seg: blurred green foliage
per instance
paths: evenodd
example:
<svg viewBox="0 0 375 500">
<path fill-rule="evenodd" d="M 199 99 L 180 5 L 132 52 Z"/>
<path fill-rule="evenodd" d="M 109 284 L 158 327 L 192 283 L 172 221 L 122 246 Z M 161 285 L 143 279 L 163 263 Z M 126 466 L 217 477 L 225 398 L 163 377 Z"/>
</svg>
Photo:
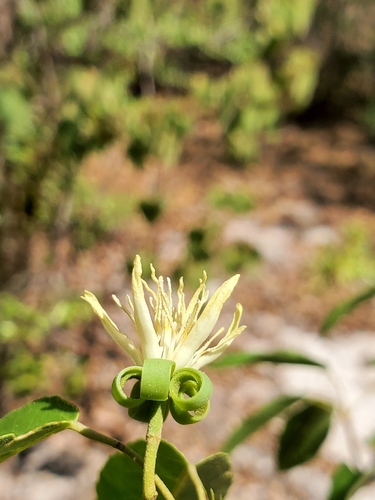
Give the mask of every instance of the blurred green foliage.
<svg viewBox="0 0 375 500">
<path fill-rule="evenodd" d="M 158 219 L 162 212 L 163 208 L 163 204 L 161 199 L 154 197 L 148 199 L 144 199 L 139 202 L 139 210 L 144 216 L 148 222 L 153 223 Z"/>
<path fill-rule="evenodd" d="M 220 121 L 227 151 L 235 161 L 248 162 L 258 154 L 260 141 L 286 117 L 303 112 L 317 96 L 326 66 L 333 71 L 336 66 L 330 63 L 330 43 L 365 61 L 375 44 L 370 31 L 366 32 L 361 53 L 350 33 L 356 29 L 355 19 L 366 20 L 366 2 L 336 0 L 329 4 L 318 0 L 232 0 L 201 0 L 197 2 L 178 0 L 172 3 L 147 0 L 67 0 L 63 6 L 51 0 L 16 0 L 4 13 L 4 33 L 0 38 L 0 152 L 3 159 L 0 165 L 0 238 L 6 242 L 0 249 L 0 281 L 5 284 L 14 274 L 27 268 L 29 239 L 35 230 L 47 231 L 53 240 L 66 233 L 72 234 L 77 249 L 86 249 L 113 229 L 112 216 L 100 216 L 101 206 L 84 219 L 69 209 L 80 205 L 81 190 L 76 188 L 80 166 L 86 156 L 107 146 L 114 141 L 121 141 L 124 151 L 136 167 L 143 168 L 151 158 L 168 168 L 176 163 L 182 150 L 185 138 L 197 116 L 207 113 Z M 370 104 L 364 119 L 373 129 L 373 112 Z"/>
<path fill-rule="evenodd" d="M 195 262 L 207 261 L 210 257 L 211 251 L 209 244 L 208 229 L 204 227 L 198 227 L 193 229 L 189 232 L 188 239 L 188 256 Z"/>
<path fill-rule="evenodd" d="M 330 0 L 329 2 L 321 0 L 317 4 L 310 40 L 319 43 L 319 52 L 321 56 L 319 77 L 315 91 L 313 101 L 306 118 L 322 120 L 342 118 L 357 122 L 364 126 L 373 134 L 375 119 L 372 109 L 374 100 L 373 82 L 375 77 L 375 67 L 373 55 L 375 44 L 374 27 L 375 11 L 375 3 L 371 0 Z"/>
<path fill-rule="evenodd" d="M 236 273 L 245 270 L 249 272 L 253 271 L 261 262 L 261 256 L 256 249 L 246 244 L 238 242 L 223 248 L 220 253 L 220 257 L 224 265 L 224 267 L 227 273 Z"/>
<path fill-rule="evenodd" d="M 9 293 L 1 293 L 0 298 L 0 357 L 2 361 L 0 369 L 0 388 L 6 380 L 8 392 L 15 396 L 24 396 L 36 391 L 53 391 L 53 378 L 47 373 L 55 364 L 54 352 L 45 353 L 42 347 L 52 329 L 64 330 L 81 325 L 89 320 L 90 315 L 77 299 L 66 299 L 58 301 L 52 308 L 40 308 L 32 307 Z M 64 389 L 67 394 L 77 396 L 83 389 L 83 383 L 84 377 L 81 360 L 70 352 L 65 358 L 59 355 L 59 363 L 64 381 Z"/>
<path fill-rule="evenodd" d="M 236 213 L 241 213 L 249 211 L 255 208 L 255 204 L 253 199 L 249 192 L 244 190 L 231 191 L 224 189 L 220 185 L 212 187 L 208 194 L 208 199 L 211 204 L 214 208 L 228 209 Z"/>
<path fill-rule="evenodd" d="M 69 213 L 69 221 L 67 227 L 73 247 L 77 250 L 84 250 L 90 248 L 96 241 L 105 239 L 109 234 L 119 228 L 123 224 L 125 219 L 133 213 L 137 202 L 136 198 L 129 192 L 125 197 L 122 193 L 114 194 L 109 194 L 101 192 L 97 184 L 88 182 L 83 176 L 79 175 L 72 193 L 71 202 Z"/>
<path fill-rule="evenodd" d="M 363 281 L 372 282 L 375 278 L 375 250 L 371 233 L 361 220 L 354 220 L 347 224 L 342 231 L 342 241 L 322 248 L 312 266 L 312 270 L 315 280 L 320 280 L 326 285 L 346 284 L 355 281 Z"/>
</svg>

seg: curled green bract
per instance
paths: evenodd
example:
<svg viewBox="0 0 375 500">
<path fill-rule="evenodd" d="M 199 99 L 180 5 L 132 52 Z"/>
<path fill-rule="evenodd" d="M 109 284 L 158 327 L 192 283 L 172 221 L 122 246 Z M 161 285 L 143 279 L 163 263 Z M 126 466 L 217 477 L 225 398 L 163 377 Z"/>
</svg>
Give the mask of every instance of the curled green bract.
<svg viewBox="0 0 375 500">
<path fill-rule="evenodd" d="M 140 397 L 145 400 L 162 401 L 166 401 L 169 396 L 169 388 L 172 375 L 176 364 L 172 361 L 164 359 L 146 359 L 143 366 L 140 391 Z"/>
<path fill-rule="evenodd" d="M 115 400 L 121 405 L 127 408 L 133 408 L 142 404 L 145 401 L 139 397 L 132 397 L 132 394 L 129 398 L 124 392 L 123 388 L 125 384 L 128 380 L 133 379 L 141 380 L 142 374 L 142 368 L 137 366 L 133 366 L 122 370 L 118 374 L 114 379 L 112 385 L 112 394 Z"/>
<path fill-rule="evenodd" d="M 136 366 L 124 369 L 115 378 L 112 385 L 112 393 L 116 401 L 121 405 L 128 408 L 129 416 L 137 420 L 147 422 L 150 414 L 150 403 L 155 401 L 160 402 L 166 402 L 164 416 L 166 419 L 169 409 L 175 421 L 184 425 L 198 422 L 206 416 L 209 410 L 209 402 L 212 392 L 212 384 L 208 376 L 199 370 L 192 368 L 183 368 L 174 372 L 175 365 L 173 361 L 162 359 L 146 359 L 142 367 Z M 129 397 L 124 393 L 124 384 L 131 379 L 137 379 Z"/>
<path fill-rule="evenodd" d="M 212 385 L 210 380 L 206 374 L 198 370 L 191 368 L 182 368 L 184 369 L 177 370 L 172 379 L 170 385 L 170 397 L 177 406 L 183 410 L 190 411 L 194 411 L 208 403 L 212 393 Z M 185 398 L 185 394 L 190 397 Z"/>
<path fill-rule="evenodd" d="M 209 402 L 212 392 L 212 384 L 208 376 L 204 373 L 198 370 L 191 368 L 184 368 L 176 371 L 172 378 L 170 386 L 170 410 L 173 417 L 178 423 L 185 425 L 195 423 L 203 419 L 207 414 L 209 410 Z"/>
</svg>

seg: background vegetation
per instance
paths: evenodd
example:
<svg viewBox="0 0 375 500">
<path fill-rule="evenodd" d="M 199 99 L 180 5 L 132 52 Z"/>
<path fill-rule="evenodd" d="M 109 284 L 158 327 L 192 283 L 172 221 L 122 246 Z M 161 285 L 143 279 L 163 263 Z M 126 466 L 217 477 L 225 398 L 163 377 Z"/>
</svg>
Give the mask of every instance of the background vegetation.
<svg viewBox="0 0 375 500">
<path fill-rule="evenodd" d="M 66 356 L 66 345 L 56 340 L 67 329 L 87 329 L 86 309 L 77 305 L 77 293 L 52 283 L 36 300 L 30 299 L 29 279 L 33 245 L 37 236 L 45 243 L 44 256 L 46 267 L 56 265 L 58 243 L 68 241 L 71 260 L 101 243 L 115 240 L 120 227 L 131 227 L 135 214 L 142 214 L 148 222 L 150 234 L 168 204 L 163 194 L 163 177 L 174 171 L 198 120 L 203 117 L 220 127 L 226 162 L 235 170 L 250 169 L 265 147 L 276 142 L 281 126 L 292 123 L 302 127 L 345 120 L 359 125 L 371 146 L 375 136 L 375 34 L 374 29 L 375 9 L 372 0 L 178 0 L 171 2 L 144 0 L 10 0 L 3 2 L 0 12 L 0 414 L 5 412 L 13 398 L 24 397 L 60 384 L 62 393 L 76 398 L 83 394 L 88 351 L 80 349 Z M 371 233 L 360 223 L 348 225 L 342 232 L 343 242 L 325 247 L 311 266 L 321 287 L 375 277 L 375 255 Z M 175 274 L 188 273 L 192 276 L 216 262 L 223 273 L 255 269 L 261 258 L 257 249 L 238 243 L 221 248 L 216 238 L 219 229 L 209 220 L 186 229 L 186 258 L 176 265 Z M 147 196 L 132 192 L 105 194 L 83 174 L 83 163 L 94 154 L 108 150 L 114 143 L 136 170 L 156 169 L 155 180 Z M 242 215 L 256 208 L 256 198 L 247 188 L 232 190 L 220 184 L 209 191 L 206 198 L 213 210 Z M 44 375 L 53 365 L 57 354 L 62 361 L 62 371 L 49 378 Z M 156 256 L 150 251 L 143 259 L 155 262 Z"/>
<path fill-rule="evenodd" d="M 1 136 L 0 281 L 3 288 L 15 273 L 27 270 L 30 238 L 37 229 L 46 232 L 51 243 L 67 232 L 80 248 L 86 247 L 112 229 L 113 211 L 105 201 L 96 214 L 86 208 L 95 195 L 79 176 L 82 160 L 94 151 L 101 150 L 114 141 L 120 141 L 135 167 L 143 167 L 150 156 L 159 158 L 166 167 L 176 163 L 186 136 L 198 114 L 208 113 L 220 121 L 229 156 L 245 164 L 259 153 L 260 138 L 267 139 L 277 126 L 289 119 L 330 119 L 335 115 L 348 116 L 365 124 L 371 136 L 375 126 L 372 80 L 375 72 L 372 56 L 375 44 L 371 21 L 372 2 L 335 0 L 327 2 L 288 0 L 255 0 L 251 2 L 208 0 L 198 2 L 178 1 L 171 6 L 165 2 L 70 0 L 60 6 L 51 0 L 20 0 L 3 4 L 0 47 L 0 116 Z"/>
</svg>

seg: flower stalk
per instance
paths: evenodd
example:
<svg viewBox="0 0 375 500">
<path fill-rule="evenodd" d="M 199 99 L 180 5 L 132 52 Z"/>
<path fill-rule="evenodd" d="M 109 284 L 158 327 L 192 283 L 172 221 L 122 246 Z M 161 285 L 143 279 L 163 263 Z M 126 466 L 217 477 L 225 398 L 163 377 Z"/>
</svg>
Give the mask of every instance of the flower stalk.
<svg viewBox="0 0 375 500">
<path fill-rule="evenodd" d="M 153 411 L 151 416 L 146 435 L 146 445 L 144 461 L 143 476 L 143 500 L 155 500 L 157 497 L 157 493 L 155 485 L 155 469 L 158 449 L 161 441 L 162 430 L 164 419 L 164 411 L 163 407 L 168 403 L 165 402 L 155 402 Z"/>
</svg>

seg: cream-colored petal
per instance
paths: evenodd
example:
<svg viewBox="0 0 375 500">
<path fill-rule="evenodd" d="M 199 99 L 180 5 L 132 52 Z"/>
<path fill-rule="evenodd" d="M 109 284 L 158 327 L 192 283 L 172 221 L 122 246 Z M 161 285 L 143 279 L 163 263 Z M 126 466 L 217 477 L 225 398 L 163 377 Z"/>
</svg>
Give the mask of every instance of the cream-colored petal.
<svg viewBox="0 0 375 500">
<path fill-rule="evenodd" d="M 229 298 L 239 279 L 239 275 L 236 275 L 223 283 L 210 299 L 198 320 L 193 326 L 187 336 L 178 347 L 174 357 L 177 367 L 184 367 L 191 360 L 194 354 L 207 339 L 213 331 L 225 302 Z"/>
<path fill-rule="evenodd" d="M 85 291 L 83 296 L 81 298 L 89 303 L 95 313 L 100 319 L 105 329 L 113 339 L 131 358 L 136 365 L 142 366 L 143 362 L 143 358 L 139 350 L 129 338 L 124 334 L 120 332 L 116 324 L 114 323 L 100 304 L 95 295 L 88 291 Z"/>
<path fill-rule="evenodd" d="M 200 280 L 200 285 L 191 299 L 187 308 L 183 302 L 183 315 L 179 316 L 178 326 L 175 337 L 175 346 L 182 345 L 199 316 L 206 303 L 209 293 L 205 286 L 207 275 L 205 271 L 203 273 L 203 279 Z M 182 292 L 182 298 L 184 302 L 184 296 Z M 183 281 L 179 284 L 183 286 Z"/>
<path fill-rule="evenodd" d="M 142 268 L 140 256 L 138 254 L 135 258 L 132 276 L 132 289 L 133 295 L 134 317 L 135 325 L 141 341 L 143 355 L 145 359 L 148 358 L 160 358 L 162 353 L 162 348 L 159 344 L 158 338 L 154 327 L 148 306 L 145 299 L 142 278 Z"/>
<path fill-rule="evenodd" d="M 234 339 L 235 338 L 229 339 L 231 340 L 220 345 L 214 347 L 207 350 L 201 355 L 196 358 L 191 364 L 191 368 L 199 369 L 204 366 L 209 364 L 215 360 L 223 354 L 223 353 L 228 347 Z"/>
<path fill-rule="evenodd" d="M 207 341 L 206 344 L 196 351 L 192 359 L 189 363 L 189 366 L 199 369 L 201 367 L 210 363 L 219 357 L 229 346 L 233 341 L 247 326 L 239 326 L 243 310 L 241 304 L 237 304 L 231 325 L 229 327 L 227 332 L 223 338 L 219 341 L 217 345 L 210 347 L 209 346 L 218 334 L 217 334 Z"/>
</svg>

